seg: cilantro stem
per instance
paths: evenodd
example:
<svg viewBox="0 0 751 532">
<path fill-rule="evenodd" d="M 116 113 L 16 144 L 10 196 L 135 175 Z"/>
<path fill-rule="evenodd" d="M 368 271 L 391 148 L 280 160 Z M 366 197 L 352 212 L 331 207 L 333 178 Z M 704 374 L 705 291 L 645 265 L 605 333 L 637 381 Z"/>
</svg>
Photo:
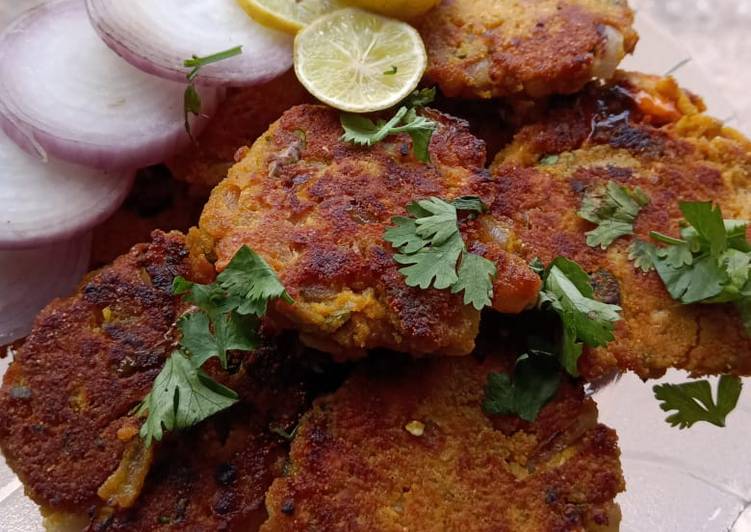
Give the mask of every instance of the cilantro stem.
<svg viewBox="0 0 751 532">
<path fill-rule="evenodd" d="M 675 238 L 655 231 L 651 231 L 650 234 L 651 238 L 664 243 L 672 245 L 686 245 L 689 243 L 684 240 Z"/>
</svg>

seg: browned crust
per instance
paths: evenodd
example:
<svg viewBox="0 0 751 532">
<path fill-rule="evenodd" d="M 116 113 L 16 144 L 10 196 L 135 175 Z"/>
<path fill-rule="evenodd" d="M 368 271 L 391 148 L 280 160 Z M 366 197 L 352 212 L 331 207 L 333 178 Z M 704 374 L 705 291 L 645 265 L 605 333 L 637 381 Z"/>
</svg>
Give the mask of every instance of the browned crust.
<svg viewBox="0 0 751 532">
<path fill-rule="evenodd" d="M 338 112 L 321 106 L 300 106 L 290 109 L 239 161 L 224 181 L 215 188 L 201 218 L 200 230 L 191 232 L 188 242 L 196 254 L 205 252 L 221 271 L 241 245 L 247 244 L 263 256 L 278 273 L 296 303 L 274 307 L 278 323 L 300 329 L 306 342 L 342 357 L 360 356 L 369 348 L 386 347 L 413 353 L 467 354 L 472 350 L 480 313 L 461 304 L 461 298 L 444 291 L 407 288 L 382 234 L 394 215 L 404 214 L 405 205 L 416 199 L 437 196 L 449 199 L 470 193 L 487 198 L 489 178 L 484 168 L 485 146 L 468 132 L 467 123 L 430 110 L 429 115 L 440 123 L 429 148 L 433 164 L 423 164 L 413 157 L 408 135 L 393 136 L 367 149 L 342 142 Z M 510 250 L 510 243 L 489 239 L 477 220 L 463 225 L 470 247 L 496 261 L 501 272 L 495 285 L 499 294 L 496 309 L 518 313 L 535 300 L 540 280 Z"/>
<path fill-rule="evenodd" d="M 318 400 L 304 418 L 292 447 L 288 476 L 275 480 L 266 498 L 269 518 L 262 531 L 288 530 L 579 530 L 618 525 L 613 499 L 624 487 L 615 432 L 597 423 L 594 402 L 584 397 L 581 387 L 567 383 L 532 425 L 517 418 L 487 418 L 480 408 L 487 372 L 508 368 L 509 359 L 492 356 L 483 361 L 473 357 L 435 359 L 392 366 L 386 371 L 370 367 L 362 369 L 331 396 Z M 424 434 L 415 437 L 404 427 L 413 420 L 424 424 Z"/>
<path fill-rule="evenodd" d="M 607 26 L 623 35 L 623 45 L 612 61 L 619 61 L 625 53 L 631 53 L 638 38 L 633 28 L 633 12 L 624 1 L 605 2 L 601 0 L 537 0 L 517 1 L 475 0 L 444 0 L 441 4 L 426 15 L 417 25 L 428 49 L 429 63 L 425 78 L 439 85 L 446 95 L 470 98 L 485 98 L 524 95 L 535 97 L 558 93 L 572 93 L 582 88 L 597 72 L 596 65 L 606 54 Z"/>
<path fill-rule="evenodd" d="M 630 187 L 641 187 L 651 198 L 651 204 L 642 210 L 636 222 L 637 237 L 647 240 L 650 229 L 677 235 L 679 219 L 678 200 L 712 200 L 720 205 L 726 218 L 751 219 L 751 142 L 702 113 L 703 106 L 697 98 L 680 90 L 672 79 L 620 73 L 616 84 L 604 87 L 592 86 L 582 94 L 556 101 L 544 119 L 520 130 L 513 143 L 498 156 L 491 170 L 498 183 L 493 215 L 512 224 L 524 245 L 521 252 L 528 259 L 538 256 L 547 262 L 559 254 L 575 260 L 591 273 L 605 270 L 614 275 L 619 284 L 623 318 L 616 328 L 616 339 L 606 349 L 588 350 L 580 365 L 586 376 L 594 379 L 617 368 L 632 370 L 644 378 L 660 376 L 670 367 L 684 368 L 695 375 L 724 373 L 751 374 L 751 342 L 733 305 L 681 305 L 671 299 L 656 273 L 645 274 L 636 270 L 627 258 L 631 237 L 619 239 L 606 251 L 587 247 L 584 233 L 594 227 L 576 215 L 583 195 L 590 186 L 612 180 Z M 554 164 L 537 163 L 546 155 L 557 155 Z"/>
</svg>

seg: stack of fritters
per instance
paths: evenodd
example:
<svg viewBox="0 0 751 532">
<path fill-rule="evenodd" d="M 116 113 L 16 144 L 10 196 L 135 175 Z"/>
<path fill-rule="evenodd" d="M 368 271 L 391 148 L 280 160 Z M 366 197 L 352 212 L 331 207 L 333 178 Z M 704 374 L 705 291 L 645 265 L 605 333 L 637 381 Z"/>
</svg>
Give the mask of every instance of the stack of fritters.
<svg viewBox="0 0 751 532">
<path fill-rule="evenodd" d="M 733 306 L 681 305 L 670 298 L 656 274 L 640 272 L 628 258 L 629 236 L 604 249 L 588 247 L 584 234 L 594 227 L 577 215 L 584 193 L 609 181 L 645 190 L 651 201 L 638 216 L 635 233 L 645 240 L 650 230 L 677 231 L 679 200 L 715 200 L 727 218 L 751 218 L 751 143 L 704 114 L 701 101 L 665 78 L 619 73 L 610 82 L 591 79 L 612 76 L 619 61 L 636 43 L 630 8 L 621 0 L 555 0 L 502 1 L 446 0 L 416 23 L 429 49 L 427 80 L 443 90 L 435 108 L 419 111 L 437 124 L 427 165 L 414 157 L 408 134 L 391 136 L 369 148 L 343 142 L 338 111 L 312 104 L 291 73 L 262 87 L 234 91 L 197 148 L 169 163 L 177 179 L 215 187 L 198 224 L 188 235 L 160 233 L 87 278 L 73 297 L 51 303 L 38 318 L 32 333 L 17 351 L 0 391 L 0 449 L 54 529 L 72 521 L 93 531 L 128 530 L 616 530 L 621 516 L 613 498 L 624 489 L 615 432 L 597 423 L 596 405 L 583 392 L 584 381 L 629 369 L 644 377 L 661 375 L 668 367 L 686 368 L 694 374 L 751 373 L 751 343 Z M 175 276 L 210 283 L 243 244 L 251 247 L 273 267 L 296 303 L 274 303 L 262 326 L 263 346 L 251 353 L 230 352 L 229 373 L 210 361 L 206 372 L 239 393 L 239 404 L 189 430 L 173 433 L 147 450 L 138 435 L 142 420 L 132 414 L 179 340 L 175 321 L 190 307 L 170 292 Z M 547 263 L 560 254 L 576 261 L 591 275 L 598 299 L 624 307 L 609 346 L 586 350 L 579 363 L 583 379 L 564 378 L 560 389 L 534 422 L 483 413 L 482 398 L 489 373 L 511 371 L 537 321 L 522 315 L 510 324 L 497 320 L 497 313 L 518 314 L 536 305 L 541 282 L 528 263 L 536 257 Z M 433 196 L 449 200 L 464 195 L 480 196 L 490 211 L 475 218 L 460 217 L 460 230 L 469 250 L 492 261 L 497 268 L 492 305 L 483 315 L 447 290 L 408 288 L 382 233 L 411 201 Z M 182 192 L 171 210 L 155 220 L 184 227 Z M 485 145 L 469 128 L 501 149 L 488 170 Z M 132 225 L 125 210 L 107 231 Z M 469 103 L 454 97 L 487 99 Z"/>
</svg>

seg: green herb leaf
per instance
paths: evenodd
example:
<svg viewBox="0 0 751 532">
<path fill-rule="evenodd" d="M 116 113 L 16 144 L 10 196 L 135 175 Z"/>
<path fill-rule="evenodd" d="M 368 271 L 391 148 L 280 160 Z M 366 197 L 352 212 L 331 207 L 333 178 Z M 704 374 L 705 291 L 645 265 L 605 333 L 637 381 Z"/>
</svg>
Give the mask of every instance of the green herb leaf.
<svg viewBox="0 0 751 532">
<path fill-rule="evenodd" d="M 538 351 L 532 351 L 518 358 L 513 371 L 513 381 L 508 374 L 500 373 L 490 373 L 486 384 L 483 408 L 486 413 L 494 415 L 514 415 L 531 422 L 535 420 L 543 406 L 553 398 L 559 388 L 561 375 L 559 366 L 554 355 Z"/>
<path fill-rule="evenodd" d="M 242 302 L 236 309 L 239 314 L 248 315 L 248 314 L 260 317 L 266 313 L 268 302 L 275 299 L 280 299 L 292 305 L 293 301 L 273 270 L 262 257 L 253 251 L 247 246 L 242 246 L 221 274 L 217 275 L 217 283 L 232 297 L 240 298 Z"/>
<path fill-rule="evenodd" d="M 199 285 L 177 276 L 173 283 L 173 292 L 198 308 L 182 317 L 178 323 L 181 334 L 180 346 L 170 357 L 155 381 L 151 391 L 137 409 L 138 415 L 148 416 L 140 431 L 148 446 L 153 439 L 161 440 L 164 432 L 189 427 L 230 406 L 237 401 L 237 394 L 212 380 L 200 369 L 208 359 L 217 357 L 225 370 L 228 365 L 228 352 L 232 350 L 248 351 L 256 348 L 259 319 L 266 311 L 269 301 L 279 299 L 292 303 L 291 299 L 274 272 L 262 258 L 246 246 L 242 246 L 213 285 Z"/>
<path fill-rule="evenodd" d="M 653 244 L 637 239 L 630 244 L 629 249 L 628 259 L 634 262 L 634 266 L 646 273 L 655 270 L 654 261 L 656 252 L 656 248 Z"/>
<path fill-rule="evenodd" d="M 403 133 L 409 134 L 412 140 L 415 157 L 420 161 L 429 162 L 429 144 L 437 125 L 434 121 L 417 114 L 417 109 L 431 102 L 435 96 L 435 89 L 423 89 L 414 92 L 388 121 L 380 120 L 376 122 L 362 115 L 347 113 L 340 114 L 340 122 L 344 130 L 342 137 L 343 141 L 365 146 L 371 146 L 383 140 L 388 136 Z"/>
<path fill-rule="evenodd" d="M 495 264 L 485 258 L 468 252 L 459 231 L 458 210 L 474 213 L 484 212 L 486 208 L 478 197 L 462 197 L 450 203 L 437 198 L 415 201 L 406 208 L 412 217 L 394 217 L 391 222 L 396 224 L 385 231 L 384 239 L 401 252 L 394 255 L 394 260 L 406 267 L 400 269 L 408 286 L 441 289 L 451 288 L 452 293 L 464 292 L 464 303 L 473 305 L 478 311 L 492 302 L 492 285 L 496 272 Z"/>
<path fill-rule="evenodd" d="M 185 76 L 189 82 L 184 94 L 184 125 L 187 133 L 193 142 L 195 140 L 192 134 L 189 115 L 199 116 L 202 110 L 202 100 L 195 86 L 194 81 L 198 76 L 202 67 L 214 63 L 234 57 L 242 53 L 242 46 L 238 46 L 228 50 L 204 57 L 192 56 L 192 58 L 184 61 L 184 66 L 192 70 Z"/>
<path fill-rule="evenodd" d="M 480 310 L 487 306 L 491 306 L 493 293 L 492 284 L 497 272 L 495 264 L 491 261 L 481 256 L 465 252 L 462 255 L 461 263 L 458 274 L 458 278 L 451 288 L 452 293 L 457 293 L 464 292 L 464 299 L 463 301 L 465 305 L 472 305 L 475 309 Z"/>
<path fill-rule="evenodd" d="M 574 262 L 559 256 L 549 266 L 543 278 L 543 288 L 540 295 L 541 305 L 547 305 L 560 315 L 563 328 L 563 343 L 560 362 L 571 375 L 578 376 L 577 364 L 582 351 L 582 344 L 594 347 L 603 346 L 613 340 L 614 323 L 620 319 L 620 307 L 595 300 L 589 276 Z"/>
<path fill-rule="evenodd" d="M 176 350 L 166 361 L 163 368 L 155 380 L 152 389 L 136 411 L 137 415 L 148 415 L 140 430 L 140 434 L 148 447 L 153 439 L 161 440 L 165 432 L 189 427 L 233 405 L 238 399 L 237 393 L 214 381 L 193 364 L 192 360 Z"/>
<path fill-rule="evenodd" d="M 714 257 L 718 257 L 727 247 L 727 235 L 720 208 L 715 206 L 710 202 L 679 202 L 680 209 L 683 214 L 685 219 L 693 228 L 701 239 L 710 246 L 710 254 Z"/>
<path fill-rule="evenodd" d="M 666 421 L 672 426 L 677 426 L 681 429 L 690 427 L 697 422 L 704 421 L 724 428 L 727 415 L 736 407 L 742 388 L 742 383 L 739 377 L 731 376 L 722 376 L 719 380 L 716 403 L 713 398 L 710 383 L 706 380 L 689 382 L 681 384 L 665 384 L 653 386 L 653 390 L 656 398 L 661 401 L 660 408 L 667 412 L 675 410 L 676 412 L 667 417 Z"/>
<path fill-rule="evenodd" d="M 398 68 L 396 65 L 392 65 L 390 69 L 386 71 L 383 72 L 383 75 L 394 75 L 398 72 Z"/>
<path fill-rule="evenodd" d="M 635 220 L 641 209 L 650 202 L 646 195 L 639 189 L 631 190 L 610 180 L 605 186 L 598 186 L 588 191 L 584 196 L 578 215 L 584 219 L 599 226 L 595 229 L 586 233 L 589 247 L 600 247 L 604 250 L 620 237 L 633 234 Z"/>
</svg>

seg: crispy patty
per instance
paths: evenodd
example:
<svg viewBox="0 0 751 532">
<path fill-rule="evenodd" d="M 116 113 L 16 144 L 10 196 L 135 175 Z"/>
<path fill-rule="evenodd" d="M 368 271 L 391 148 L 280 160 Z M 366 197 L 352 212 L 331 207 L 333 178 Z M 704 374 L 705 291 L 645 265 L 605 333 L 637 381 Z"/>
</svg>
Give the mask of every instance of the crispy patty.
<svg viewBox="0 0 751 532">
<path fill-rule="evenodd" d="M 444 0 L 416 24 L 428 49 L 429 62 L 426 77 L 428 81 L 438 84 L 445 95 L 472 98 L 523 96 L 538 97 L 558 93 L 571 93 L 579 90 L 594 77 L 609 78 L 625 54 L 632 51 L 638 38 L 632 27 L 633 13 L 624 0 Z"/>
<path fill-rule="evenodd" d="M 367 349 L 385 347 L 418 355 L 430 353 L 459 355 L 471 352 L 479 324 L 479 313 L 450 292 L 407 287 L 383 235 L 393 216 L 404 214 L 408 202 L 436 195 L 449 200 L 462 195 L 479 195 L 489 202 L 484 144 L 469 133 L 466 123 L 434 111 L 424 111 L 439 124 L 430 145 L 431 165 L 415 160 L 408 135 L 391 136 L 370 148 L 357 147 L 341 141 L 342 130 L 337 112 L 326 107 L 305 105 L 290 109 L 239 160 L 226 179 L 214 189 L 196 230 L 188 236 L 192 251 L 214 261 L 221 271 L 242 245 L 248 245 L 270 262 L 296 303 L 275 305 L 272 315 L 281 326 L 300 329 L 304 342 L 342 358 L 362 356 Z M 507 312 L 519 312 L 535 301 L 540 279 L 512 252 L 514 238 L 488 215 L 464 223 L 462 229 L 469 249 L 496 262 L 498 273 L 494 286 L 494 308 Z"/>
<path fill-rule="evenodd" d="M 98 502 L 97 489 L 116 468 L 126 444 L 118 436 L 118 431 L 132 421 L 128 413 L 147 393 L 172 345 L 171 332 L 180 307 L 169 292 L 174 275 L 188 273 L 187 253 L 180 235 L 156 233 L 152 244 L 138 246 L 110 266 L 92 274 L 73 297 L 54 301 L 38 316 L 31 334 L 17 351 L 0 390 L 0 447 L 8 463 L 25 484 L 27 493 L 39 504 L 52 510 L 76 512 L 85 511 Z"/>
<path fill-rule="evenodd" d="M 615 431 L 597 423 L 597 409 L 578 384 L 566 383 L 533 424 L 512 417 L 487 417 L 480 406 L 488 372 L 509 370 L 510 357 L 493 355 L 485 357 L 437 358 L 361 369 L 334 394 L 318 400 L 303 418 L 292 446 L 288 475 L 274 481 L 266 499 L 269 516 L 263 531 L 304 530 L 406 530 L 531 531 L 570 530 L 617 530 L 621 514 L 613 498 L 624 489 Z M 489 350 L 497 353 L 504 342 L 498 338 Z"/>
<path fill-rule="evenodd" d="M 63 515 L 92 516 L 91 531 L 170 529 L 177 525 L 196 530 L 243 529 L 255 527 L 266 518 L 263 495 L 285 459 L 286 441 L 271 431 L 275 427 L 288 430 L 294 426 L 315 389 L 310 370 L 299 361 L 320 360 L 317 354 L 302 349 L 292 336 L 287 342 L 273 342 L 254 352 L 233 355 L 228 375 L 212 360 L 205 367 L 209 374 L 241 395 L 239 404 L 188 431 L 173 433 L 147 451 L 137 435 L 141 421 L 130 414 L 144 397 L 175 344 L 175 321 L 187 307 L 171 294 L 172 281 L 177 274 L 205 283 L 213 278 L 213 269 L 202 270 L 192 262 L 181 234 L 155 232 L 152 243 L 139 245 L 111 265 L 91 274 L 73 297 L 53 302 L 40 314 L 28 339 L 17 351 L 0 390 L 0 450 L 23 482 L 27 492 L 54 520 Z"/>
<path fill-rule="evenodd" d="M 312 102 L 313 98 L 307 92 L 291 70 L 285 74 L 261 85 L 250 87 L 229 89 L 226 99 L 222 102 L 216 114 L 200 137 L 197 144 L 170 160 L 168 164 L 176 179 L 195 184 L 213 186 L 225 178 L 229 169 L 233 165 L 235 152 L 241 147 L 250 145 L 268 129 L 269 125 L 280 117 L 286 110 L 295 105 Z"/>
<path fill-rule="evenodd" d="M 669 367 L 683 368 L 695 375 L 723 373 L 751 374 L 751 342 L 733 305 L 682 305 L 671 298 L 656 273 L 641 273 L 628 259 L 628 249 L 633 237 L 620 238 L 605 251 L 587 246 L 584 234 L 595 226 L 577 216 L 583 195 L 592 187 L 610 181 L 644 190 L 651 200 L 636 219 L 635 232 L 640 239 L 648 240 L 651 229 L 677 236 L 682 216 L 678 208 L 679 200 L 712 200 L 721 206 L 724 218 L 751 219 L 751 142 L 703 113 L 702 101 L 679 88 L 672 79 L 622 73 L 609 85 L 593 84 L 580 95 L 556 99 L 543 119 L 520 130 L 512 144 L 499 154 L 491 168 L 498 185 L 492 215 L 512 225 L 523 244 L 520 251 L 528 260 L 536 256 L 547 262 L 560 254 L 575 260 L 592 275 L 596 286 L 608 287 L 610 302 L 623 306 L 623 320 L 616 326 L 616 339 L 605 348 L 589 350 L 582 359 L 581 368 L 592 379 L 618 368 L 633 370 L 644 378 L 662 375 Z"/>
</svg>

